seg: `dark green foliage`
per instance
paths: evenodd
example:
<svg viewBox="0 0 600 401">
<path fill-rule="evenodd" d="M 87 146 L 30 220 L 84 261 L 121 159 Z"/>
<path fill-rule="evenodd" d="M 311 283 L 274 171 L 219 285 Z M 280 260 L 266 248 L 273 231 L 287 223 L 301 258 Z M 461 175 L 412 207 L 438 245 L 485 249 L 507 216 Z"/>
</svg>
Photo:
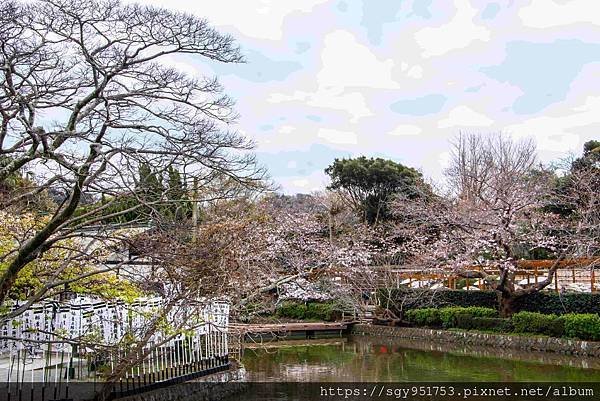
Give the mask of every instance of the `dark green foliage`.
<svg viewBox="0 0 600 401">
<path fill-rule="evenodd" d="M 307 307 L 304 303 L 288 302 L 284 302 L 276 308 L 276 317 L 284 317 L 293 319 L 297 319 L 301 320 L 304 319 L 307 311 Z"/>
<path fill-rule="evenodd" d="M 539 292 L 517 299 L 515 305 L 515 309 L 519 311 L 526 311 L 537 312 L 547 314 L 555 314 L 560 315 L 568 313 L 598 313 L 600 310 L 600 294 L 596 293 L 579 293 L 559 294 L 553 293 Z"/>
<path fill-rule="evenodd" d="M 581 193 L 581 179 L 580 175 L 587 176 L 584 184 L 584 188 L 596 188 L 600 186 L 600 141 L 594 140 L 590 140 L 584 144 L 583 151 L 583 155 L 572 162 L 570 170 L 566 175 L 559 177 L 555 177 L 554 190 L 554 195 L 549 203 L 544 209 L 547 211 L 559 214 L 565 216 L 573 216 L 580 206 L 589 207 L 591 200 L 585 190 Z"/>
<path fill-rule="evenodd" d="M 405 317 L 407 321 L 417 326 L 440 327 L 448 328 L 457 327 L 458 321 L 465 321 L 470 318 L 495 318 L 498 314 L 496 310 L 488 308 L 476 307 L 470 307 L 466 308 L 460 307 L 448 307 L 439 309 L 433 308 L 412 309 L 406 312 Z"/>
<path fill-rule="evenodd" d="M 379 296 L 390 297 L 399 304 L 404 299 L 403 310 L 407 310 L 429 306 L 441 307 L 446 306 L 480 306 L 488 308 L 496 308 L 498 304 L 497 294 L 492 291 L 476 291 L 450 290 L 438 291 L 434 294 L 428 295 L 418 295 L 413 289 L 400 289 L 388 291 L 380 291 Z M 600 293 L 579 293 L 557 294 L 553 292 L 537 292 L 517 299 L 515 303 L 515 310 L 561 315 L 568 313 L 598 313 L 600 309 Z M 397 314 L 397 308 L 392 305 L 391 309 Z"/>
<path fill-rule="evenodd" d="M 456 316 L 455 327 L 468 330 L 474 329 L 472 330 L 492 331 L 502 333 L 510 332 L 514 329 L 510 319 L 494 317 L 474 317 L 468 314 L 460 314 Z"/>
<path fill-rule="evenodd" d="M 160 199 L 164 189 L 158 174 L 154 172 L 148 163 L 142 163 L 139 167 L 139 178 L 137 190 L 144 201 L 149 202 L 154 202 Z"/>
<path fill-rule="evenodd" d="M 305 319 L 310 320 L 317 320 L 330 321 L 334 320 L 335 309 L 333 303 L 308 303 L 306 312 Z"/>
<path fill-rule="evenodd" d="M 335 304 L 330 302 L 326 303 L 319 303 L 315 302 L 303 303 L 290 301 L 286 301 L 277 307 L 276 312 L 277 317 L 301 320 L 308 320 L 331 321 L 335 320 L 339 314 Z"/>
<path fill-rule="evenodd" d="M 417 308 L 432 306 L 436 307 L 451 306 L 469 307 L 470 306 L 480 306 L 488 308 L 496 308 L 498 303 L 497 294 L 491 291 L 477 291 L 447 290 L 427 293 L 422 290 L 417 289 L 401 288 L 402 289 L 384 290 L 380 290 L 377 295 L 383 300 L 382 304 L 386 304 L 389 297 L 392 305 L 390 308 L 394 313 L 399 314 L 400 305 L 404 311 Z"/>
<path fill-rule="evenodd" d="M 162 207 L 162 213 L 166 218 L 177 222 L 190 217 L 192 213 L 192 204 L 187 196 L 187 193 L 185 185 L 178 170 L 170 166 L 167 172 L 167 179 L 168 187 L 166 195 L 167 201 L 168 203 Z"/>
<path fill-rule="evenodd" d="M 577 338 L 583 340 L 587 340 L 600 341 L 600 317 L 596 314 L 567 314 L 561 317 L 564 321 L 565 336 L 572 338 Z"/>
<path fill-rule="evenodd" d="M 560 337 L 565 334 L 564 321 L 563 317 L 558 316 L 554 314 L 544 314 L 533 312 L 522 311 L 513 315 L 511 319 L 514 327 L 514 331 L 518 333 L 529 333 L 542 334 L 554 337 Z"/>
<path fill-rule="evenodd" d="M 101 220 L 106 223 L 119 224 L 133 222 L 146 222 L 151 219 L 159 222 L 174 223 L 180 223 L 191 216 L 192 204 L 187 195 L 187 189 L 178 170 L 172 167 L 168 167 L 165 179 L 147 163 L 141 163 L 138 169 L 139 176 L 134 193 L 124 193 L 116 197 L 103 195 L 99 202 L 80 206 L 75 213 L 75 216 L 82 215 L 103 205 L 107 205 L 102 211 L 102 215 L 111 216 Z M 162 185 L 164 180 L 167 186 Z"/>
<path fill-rule="evenodd" d="M 600 316 L 596 314 L 567 314 L 560 316 L 553 314 L 548 315 L 532 312 L 520 312 L 513 315 L 510 319 L 498 317 L 497 311 L 489 308 L 473 307 L 464 308 L 460 307 L 412 309 L 406 312 L 405 317 L 408 322 L 419 327 L 442 327 L 448 329 L 453 328 L 493 331 L 501 333 L 523 333 L 540 334 L 555 337 L 564 337 L 575 338 L 583 340 L 600 341 Z"/>
<path fill-rule="evenodd" d="M 442 325 L 444 328 L 448 328 L 457 327 L 457 322 L 460 317 L 466 317 L 464 316 L 473 317 L 498 317 L 498 312 L 494 309 L 490 308 L 478 307 L 448 307 L 439 309 L 439 314 Z"/>
<path fill-rule="evenodd" d="M 584 144 L 583 152 L 583 156 L 575 160 L 572 164 L 572 171 L 587 169 L 599 170 L 598 164 L 600 161 L 600 141 L 594 140 L 590 140 Z"/>
<path fill-rule="evenodd" d="M 411 323 L 418 326 L 438 327 L 441 326 L 441 322 L 439 310 L 435 308 L 425 308 L 421 309 L 416 309 L 408 310 L 405 315 L 405 319 Z"/>
<path fill-rule="evenodd" d="M 327 188 L 336 190 L 341 189 L 347 192 L 352 200 L 360 209 L 366 221 L 372 224 L 390 218 L 390 213 L 387 207 L 387 203 L 393 194 L 402 194 L 410 198 L 417 196 L 418 186 L 422 181 L 422 176 L 417 170 L 392 161 L 379 158 L 367 158 L 363 156 L 353 159 L 335 159 L 334 163 L 325 169 L 325 173 L 331 177 L 332 184 Z"/>
</svg>

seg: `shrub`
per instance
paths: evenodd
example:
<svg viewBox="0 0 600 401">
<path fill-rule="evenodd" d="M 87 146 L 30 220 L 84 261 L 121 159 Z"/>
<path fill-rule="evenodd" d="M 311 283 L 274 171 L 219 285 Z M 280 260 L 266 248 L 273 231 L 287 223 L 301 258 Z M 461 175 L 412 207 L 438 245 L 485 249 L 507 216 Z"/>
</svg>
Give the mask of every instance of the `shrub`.
<svg viewBox="0 0 600 401">
<path fill-rule="evenodd" d="M 330 303 L 309 303 L 306 310 L 305 319 L 316 320 L 330 321 L 334 319 L 334 315 L 335 311 L 334 305 Z"/>
<path fill-rule="evenodd" d="M 565 332 L 564 323 L 564 319 L 554 314 L 548 314 L 548 315 L 535 312 L 522 311 L 513 315 L 511 318 L 515 332 L 524 333 L 530 333 L 543 334 L 555 337 L 559 337 L 563 336 Z"/>
<path fill-rule="evenodd" d="M 600 340 L 600 317 L 596 314 L 568 314 L 563 316 L 565 335 L 572 338 L 578 338 L 582 340 Z"/>
<path fill-rule="evenodd" d="M 494 309 L 482 307 L 449 307 L 445 308 L 442 308 L 439 310 L 439 314 L 442 326 L 446 328 L 457 327 L 457 319 L 459 316 L 480 317 L 487 317 L 489 318 L 498 316 L 498 312 Z"/>
<path fill-rule="evenodd" d="M 379 290 L 378 295 L 382 300 L 387 301 L 390 297 L 393 304 L 391 308 L 397 313 L 400 309 L 407 310 L 420 308 L 431 305 L 436 307 L 455 306 L 466 307 L 475 306 L 479 306 L 491 308 L 496 308 L 498 302 L 496 293 L 492 291 L 468 291 L 456 290 L 430 291 L 418 289 L 401 288 L 390 290 Z"/>
<path fill-rule="evenodd" d="M 383 300 L 390 296 L 397 306 L 390 307 L 397 313 L 401 303 L 404 310 L 414 309 L 432 305 L 437 307 L 452 306 L 459 306 L 463 307 L 476 306 L 496 308 L 498 303 L 497 294 L 492 291 L 467 291 L 459 290 L 429 291 L 429 295 L 426 291 L 414 289 L 403 288 L 385 291 L 381 290 L 377 293 Z M 559 294 L 544 291 L 531 294 L 518 298 L 515 303 L 515 310 L 561 315 L 568 313 L 597 313 L 600 309 L 600 293 L 575 293 Z"/>
<path fill-rule="evenodd" d="M 600 308 L 600 294 L 596 293 L 574 293 L 560 294 L 545 292 L 538 292 L 519 298 L 515 304 L 515 308 L 519 311 L 528 311 L 549 314 L 554 314 L 561 315 L 569 313 L 596 313 Z"/>
<path fill-rule="evenodd" d="M 293 319 L 297 319 L 301 320 L 305 318 L 307 312 L 307 308 L 306 304 L 287 301 L 277 307 L 276 316 L 280 317 L 284 317 Z"/>
<path fill-rule="evenodd" d="M 413 324 L 419 326 L 423 326 L 436 327 L 441 325 L 439 310 L 434 308 L 426 308 L 422 309 L 413 309 L 406 312 L 405 316 L 408 321 Z"/>
<path fill-rule="evenodd" d="M 494 317 L 473 317 L 467 314 L 458 314 L 456 317 L 456 328 L 467 329 L 483 330 L 499 332 L 511 332 L 513 329 L 512 323 L 510 319 Z"/>
</svg>

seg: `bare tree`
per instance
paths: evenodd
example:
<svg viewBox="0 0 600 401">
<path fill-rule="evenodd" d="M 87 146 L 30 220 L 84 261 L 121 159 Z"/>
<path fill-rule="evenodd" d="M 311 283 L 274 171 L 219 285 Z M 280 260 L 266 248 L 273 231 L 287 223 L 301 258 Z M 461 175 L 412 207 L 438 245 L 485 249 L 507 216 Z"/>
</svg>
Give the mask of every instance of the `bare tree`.
<svg viewBox="0 0 600 401">
<path fill-rule="evenodd" d="M 160 175 L 171 167 L 181 172 L 185 183 L 195 181 L 200 188 L 209 187 L 217 180 L 229 179 L 247 187 L 256 187 L 264 176 L 250 153 L 252 143 L 229 129 L 236 117 L 229 99 L 215 78 L 189 76 L 168 65 L 171 57 L 183 54 L 206 60 L 227 63 L 242 62 L 242 57 L 232 37 L 218 33 L 205 20 L 186 14 L 135 4 L 122 4 L 117 0 L 39 0 L 32 2 L 4 2 L 0 7 L 0 155 L 5 161 L 0 166 L 0 181 L 30 171 L 36 176 L 35 184 L 15 195 L 2 198 L 2 206 L 9 210 L 27 195 L 48 191 L 61 194 L 48 219 L 3 259 L 5 265 L 0 278 L 0 303 L 4 303 L 22 268 L 69 238 L 85 236 L 82 228 L 134 210 L 148 210 L 165 201 L 165 195 L 160 193 L 147 198 L 140 190 L 138 171 L 145 163 Z M 94 203 L 83 212 L 77 212 L 83 198 L 96 199 L 101 196 L 108 201 Z M 129 207 L 116 210 L 112 207 L 126 196 L 136 200 Z M 210 197 L 221 197 L 218 192 L 211 191 Z M 93 236 L 105 235 L 100 229 Z"/>
</svg>

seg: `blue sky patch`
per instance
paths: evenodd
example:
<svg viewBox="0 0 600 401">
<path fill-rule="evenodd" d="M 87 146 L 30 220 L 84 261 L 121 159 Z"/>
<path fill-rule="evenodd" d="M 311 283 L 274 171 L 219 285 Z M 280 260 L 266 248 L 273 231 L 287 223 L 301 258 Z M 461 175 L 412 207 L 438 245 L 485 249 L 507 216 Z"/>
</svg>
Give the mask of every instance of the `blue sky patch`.
<svg viewBox="0 0 600 401">
<path fill-rule="evenodd" d="M 439 112 L 443 107 L 447 99 L 446 97 L 440 94 L 431 94 L 429 95 L 412 99 L 404 99 L 396 102 L 390 105 L 390 109 L 398 114 L 418 116 L 422 116 Z"/>
<path fill-rule="evenodd" d="M 484 9 L 481 14 L 481 18 L 485 20 L 490 20 L 495 18 L 499 12 L 501 8 L 499 4 L 497 3 L 489 3 Z"/>
<path fill-rule="evenodd" d="M 600 44 L 585 43 L 578 40 L 559 40 L 551 43 L 511 42 L 506 45 L 506 58 L 501 64 L 484 68 L 480 70 L 492 78 L 501 82 L 506 82 L 519 87 L 525 93 L 517 99 L 511 107 L 516 114 L 532 114 L 540 111 L 552 104 L 564 100 L 569 90 L 570 86 L 585 64 L 600 60 Z"/>
</svg>

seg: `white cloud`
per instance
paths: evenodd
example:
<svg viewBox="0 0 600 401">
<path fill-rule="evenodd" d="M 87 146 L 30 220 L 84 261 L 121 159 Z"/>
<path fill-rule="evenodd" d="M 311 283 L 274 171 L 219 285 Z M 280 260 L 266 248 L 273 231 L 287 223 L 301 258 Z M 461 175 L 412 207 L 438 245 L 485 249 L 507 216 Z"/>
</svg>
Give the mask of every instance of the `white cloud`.
<svg viewBox="0 0 600 401">
<path fill-rule="evenodd" d="M 309 186 L 310 182 L 309 180 L 305 178 L 300 178 L 302 179 L 296 179 L 291 181 L 292 185 L 304 189 Z"/>
<path fill-rule="evenodd" d="M 423 74 L 423 68 L 420 66 L 417 65 L 410 68 L 407 73 L 407 77 L 411 78 L 418 79 L 422 78 Z"/>
<path fill-rule="evenodd" d="M 411 136 L 420 134 L 422 132 L 422 128 L 419 127 L 414 125 L 399 125 L 387 134 L 389 135 L 396 136 Z"/>
<path fill-rule="evenodd" d="M 482 41 L 490 41 L 490 32 L 487 28 L 475 24 L 472 19 L 480 12 L 472 6 L 469 0 L 455 0 L 455 6 L 457 11 L 453 19 L 448 23 L 439 27 L 428 27 L 418 31 L 414 35 L 416 41 L 423 50 L 423 57 L 439 56 L 447 53 L 453 50 L 464 48 L 468 46 L 473 42 L 477 40 Z"/>
<path fill-rule="evenodd" d="M 452 158 L 450 152 L 445 151 L 438 154 L 438 162 L 442 170 L 446 169 L 450 166 L 451 158 Z"/>
<path fill-rule="evenodd" d="M 230 26 L 234 27 L 243 34 L 251 37 L 272 40 L 277 40 L 283 37 L 283 27 L 285 17 L 294 12 L 310 12 L 317 5 L 325 2 L 328 0 L 246 0 L 242 1 L 236 0 L 220 0 L 209 4 L 201 1 L 179 0 L 145 0 L 144 3 L 189 12 L 201 17 L 207 18 L 211 24 L 218 26 Z"/>
<path fill-rule="evenodd" d="M 343 91 L 338 89 L 321 89 L 313 93 L 302 91 L 295 91 L 292 95 L 288 95 L 280 93 L 271 93 L 267 100 L 271 103 L 281 103 L 295 101 L 306 103 L 307 105 L 319 108 L 346 111 L 351 117 L 350 122 L 355 122 L 364 117 L 373 115 L 373 113 L 369 108 L 363 95 L 359 92 L 343 93 Z"/>
<path fill-rule="evenodd" d="M 477 112 L 466 106 L 459 106 L 449 111 L 447 118 L 439 121 L 437 126 L 440 128 L 446 128 L 459 126 L 470 127 L 483 127 L 490 126 L 495 122 L 485 115 Z"/>
<path fill-rule="evenodd" d="M 292 126 L 288 125 L 285 125 L 280 128 L 279 128 L 278 132 L 283 134 L 287 134 L 291 133 L 296 130 L 296 128 Z"/>
<path fill-rule="evenodd" d="M 317 81 L 320 87 L 333 87 L 337 88 L 356 87 L 383 88 L 397 88 L 398 84 L 392 79 L 392 69 L 395 63 L 390 59 L 381 62 L 366 46 L 359 44 L 354 36 L 349 31 L 338 30 L 328 34 L 324 40 L 324 47 L 321 54 L 322 67 L 317 76 Z"/>
<path fill-rule="evenodd" d="M 318 132 L 317 136 L 324 139 L 328 142 L 335 144 L 357 144 L 357 136 L 355 133 L 347 131 L 341 131 L 333 129 L 321 128 Z"/>
<path fill-rule="evenodd" d="M 585 127 L 599 123 L 598 116 L 600 113 L 600 96 L 589 96 L 583 105 L 573 108 L 573 112 L 567 115 L 555 117 L 545 116 L 531 119 L 519 124 L 512 125 L 505 128 L 505 131 L 517 137 L 532 136 L 535 138 L 539 149 L 542 150 L 560 152 L 575 151 L 579 151 L 580 138 L 579 131 Z"/>
<path fill-rule="evenodd" d="M 287 163 L 286 167 L 292 169 L 297 168 L 297 162 L 295 160 L 291 160 Z"/>
<path fill-rule="evenodd" d="M 521 8 L 518 15 L 525 26 L 543 29 L 552 27 L 577 23 L 590 23 L 596 25 L 600 25 L 600 14 L 599 5 L 597 0 L 574 0 L 557 2 L 552 0 L 544 1 L 533 1 L 527 6 Z"/>
<path fill-rule="evenodd" d="M 282 177 L 277 181 L 281 186 L 283 191 L 290 194 L 299 193 L 308 193 L 321 190 L 331 182 L 321 169 L 320 169 L 307 176 L 300 176 Z"/>
</svg>

